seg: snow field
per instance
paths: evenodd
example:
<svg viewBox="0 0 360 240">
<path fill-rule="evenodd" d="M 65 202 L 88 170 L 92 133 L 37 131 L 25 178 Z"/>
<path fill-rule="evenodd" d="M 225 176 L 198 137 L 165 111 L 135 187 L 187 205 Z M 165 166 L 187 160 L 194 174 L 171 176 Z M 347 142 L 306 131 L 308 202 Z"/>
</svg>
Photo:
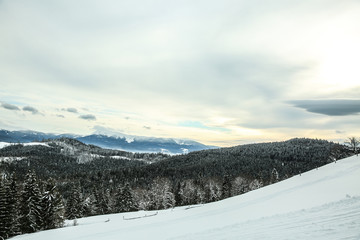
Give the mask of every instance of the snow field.
<svg viewBox="0 0 360 240">
<path fill-rule="evenodd" d="M 19 236 L 13 239 L 40 240 L 82 240 L 149 239 L 195 239 L 199 240 L 206 239 L 277 239 L 331 239 L 360 239 L 360 157 L 353 156 L 305 173 L 266 187 L 218 202 L 195 206 L 193 208 L 181 207 L 159 211 L 157 215 L 145 217 L 156 213 L 156 211 L 144 211 L 107 215 L 78 219 L 78 226 L 70 226 L 60 229 Z M 137 218 L 132 220 L 125 220 L 130 218 Z M 69 220 L 68 225 L 73 223 Z"/>
<path fill-rule="evenodd" d="M 40 145 L 48 147 L 50 146 L 46 143 L 36 142 L 31 142 L 29 143 L 19 143 L 25 146 L 29 146 Z M 18 143 L 16 143 L 0 142 L 0 148 L 3 148 L 11 145 L 15 145 Z"/>
</svg>

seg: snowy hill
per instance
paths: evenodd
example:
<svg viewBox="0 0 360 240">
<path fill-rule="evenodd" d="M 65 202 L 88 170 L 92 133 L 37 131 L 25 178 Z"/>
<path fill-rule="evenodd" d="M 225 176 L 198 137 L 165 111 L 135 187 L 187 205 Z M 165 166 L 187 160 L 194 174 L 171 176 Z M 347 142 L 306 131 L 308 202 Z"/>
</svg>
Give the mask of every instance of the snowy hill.
<svg viewBox="0 0 360 240">
<path fill-rule="evenodd" d="M 136 239 L 259 239 L 327 239 L 360 239 L 360 156 L 354 156 L 324 166 L 269 186 L 238 196 L 221 201 L 208 204 L 189 207 L 182 207 L 154 212 L 137 212 L 90 217 L 78 220 L 78 226 L 71 226 L 71 221 L 65 228 L 19 236 L 12 239 L 41 240 L 74 240 L 85 239 L 89 240 Z"/>
</svg>

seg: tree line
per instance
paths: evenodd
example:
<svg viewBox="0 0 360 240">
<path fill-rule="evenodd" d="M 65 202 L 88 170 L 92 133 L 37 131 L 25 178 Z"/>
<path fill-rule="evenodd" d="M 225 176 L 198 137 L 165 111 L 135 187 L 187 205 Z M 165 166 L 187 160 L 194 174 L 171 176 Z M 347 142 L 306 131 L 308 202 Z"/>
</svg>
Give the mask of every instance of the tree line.
<svg viewBox="0 0 360 240">
<path fill-rule="evenodd" d="M 214 179 L 210 179 L 199 181 L 188 180 L 180 182 L 174 187 L 170 180 L 166 178 L 156 178 L 147 188 L 133 187 L 127 182 L 117 186 L 109 184 L 100 188 L 94 187 L 89 193 L 79 184 L 72 185 L 70 195 L 66 198 L 58 192 L 58 184 L 52 179 L 45 181 L 39 180 L 34 171 L 30 170 L 26 175 L 23 182 L 16 180 L 15 174 L 9 175 L 2 175 L 0 182 L 0 238 L 4 239 L 21 234 L 34 232 L 62 227 L 64 226 L 65 219 L 75 219 L 90 216 L 134 211 L 141 210 L 157 210 L 170 208 L 183 205 L 199 204 L 216 201 L 261 187 L 262 183 L 258 181 L 248 182 L 240 176 L 232 181 L 227 176 L 223 182 Z"/>
</svg>

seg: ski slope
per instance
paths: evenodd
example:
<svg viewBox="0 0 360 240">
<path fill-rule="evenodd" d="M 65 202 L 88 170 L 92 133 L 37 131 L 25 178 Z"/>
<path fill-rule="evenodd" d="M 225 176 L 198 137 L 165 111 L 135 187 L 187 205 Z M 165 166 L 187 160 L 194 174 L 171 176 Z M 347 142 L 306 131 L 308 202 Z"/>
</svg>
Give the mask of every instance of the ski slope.
<svg viewBox="0 0 360 240">
<path fill-rule="evenodd" d="M 14 237 L 17 240 L 79 240 L 156 239 L 192 239 L 196 240 L 221 239 L 237 239 L 266 240 L 293 239 L 314 239 L 321 240 L 360 239 L 360 157 L 354 156 L 290 178 L 286 180 L 245 194 L 214 203 L 157 211 L 146 211 L 90 217 L 78 220 L 78 226 L 73 226 L 68 221 L 68 226 L 64 228 Z"/>
</svg>

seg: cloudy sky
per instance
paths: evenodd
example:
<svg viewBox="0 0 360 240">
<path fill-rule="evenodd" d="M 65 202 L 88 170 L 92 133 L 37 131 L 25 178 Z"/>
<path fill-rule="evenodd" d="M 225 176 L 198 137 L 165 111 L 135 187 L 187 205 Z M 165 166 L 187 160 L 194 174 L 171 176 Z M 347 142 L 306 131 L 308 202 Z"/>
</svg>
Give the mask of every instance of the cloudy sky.
<svg viewBox="0 0 360 240">
<path fill-rule="evenodd" d="M 87 134 L 95 132 L 120 132 L 134 135 L 193 139 L 208 144 L 220 146 L 228 146 L 251 142 L 286 140 L 295 137 L 311 137 L 339 141 L 350 136 L 360 136 L 360 1 L 356 0 L 250 0 L 195 1 L 181 0 L 133 0 L 129 1 L 103 0 L 52 1 L 46 0 L 0 0 L 0 128 L 11 130 L 27 129 L 45 132 Z"/>
</svg>

